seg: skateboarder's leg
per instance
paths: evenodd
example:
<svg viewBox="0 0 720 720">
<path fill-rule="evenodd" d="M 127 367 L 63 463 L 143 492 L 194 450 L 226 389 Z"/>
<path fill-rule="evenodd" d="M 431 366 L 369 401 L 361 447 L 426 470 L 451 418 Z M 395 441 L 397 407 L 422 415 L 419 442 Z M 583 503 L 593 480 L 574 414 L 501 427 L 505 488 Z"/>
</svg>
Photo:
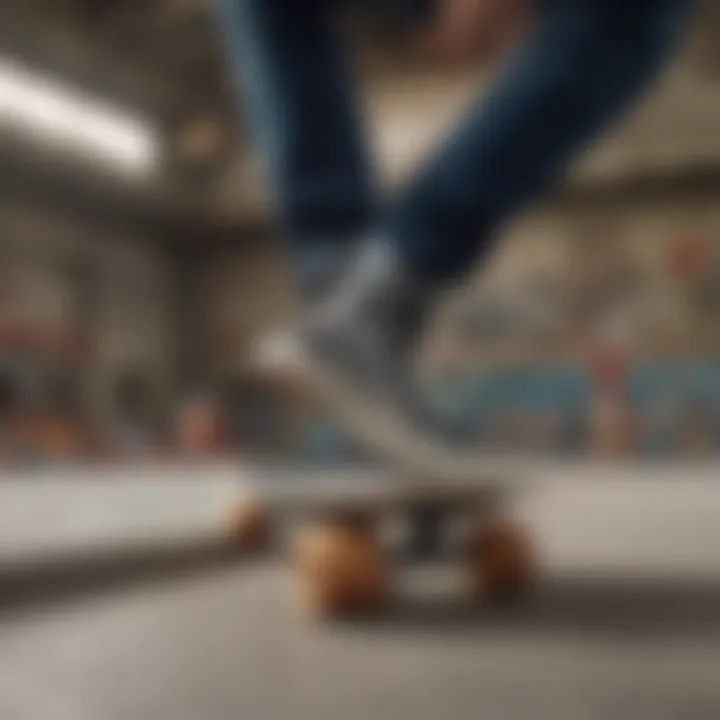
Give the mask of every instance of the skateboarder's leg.
<svg viewBox="0 0 720 720">
<path fill-rule="evenodd" d="M 353 91 L 353 83 L 346 65 L 334 21 L 338 3 L 331 0 L 219 0 L 221 23 L 236 73 L 239 90 L 247 104 L 253 132 L 261 144 L 291 261 L 302 289 L 312 297 L 333 281 L 356 238 L 364 231 L 374 204 L 372 179 Z"/>
<path fill-rule="evenodd" d="M 678 0 L 547 0 L 532 34 L 486 98 L 481 98 L 396 204 L 387 219 L 385 235 L 395 243 L 404 262 L 422 276 L 444 283 L 466 272 L 484 254 L 496 232 L 514 213 L 555 183 L 580 150 L 634 104 L 644 88 L 659 74 L 681 33 L 690 3 Z"/>
<path fill-rule="evenodd" d="M 306 353 L 314 364 L 311 381 L 344 406 L 346 420 L 375 444 L 386 441 L 402 424 L 403 441 L 418 437 L 417 414 L 407 401 L 414 396 L 403 381 L 407 371 L 401 360 L 437 290 L 468 270 L 488 247 L 494 235 L 512 215 L 557 180 L 578 151 L 632 105 L 645 86 L 658 75 L 677 40 L 687 8 L 686 0 L 548 0 L 541 4 L 535 29 L 489 95 L 480 101 L 390 212 L 377 247 L 368 250 L 366 261 L 359 263 L 356 275 L 347 281 L 304 339 Z"/>
</svg>

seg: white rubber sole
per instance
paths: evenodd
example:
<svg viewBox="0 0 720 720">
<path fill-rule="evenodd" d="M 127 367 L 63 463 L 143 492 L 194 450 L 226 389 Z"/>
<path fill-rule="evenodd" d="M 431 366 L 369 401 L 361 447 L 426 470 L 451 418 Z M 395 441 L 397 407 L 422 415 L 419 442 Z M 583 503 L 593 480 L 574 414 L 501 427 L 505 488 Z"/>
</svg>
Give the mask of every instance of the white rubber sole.
<svg viewBox="0 0 720 720">
<path fill-rule="evenodd" d="M 251 356 L 250 368 L 255 378 L 261 382 L 280 391 L 284 395 L 294 398 L 300 397 L 307 398 L 308 394 L 306 383 L 301 380 L 302 374 L 300 368 L 302 364 L 301 359 L 297 357 L 298 345 L 290 330 L 278 330 L 261 338 L 254 347 Z"/>
</svg>

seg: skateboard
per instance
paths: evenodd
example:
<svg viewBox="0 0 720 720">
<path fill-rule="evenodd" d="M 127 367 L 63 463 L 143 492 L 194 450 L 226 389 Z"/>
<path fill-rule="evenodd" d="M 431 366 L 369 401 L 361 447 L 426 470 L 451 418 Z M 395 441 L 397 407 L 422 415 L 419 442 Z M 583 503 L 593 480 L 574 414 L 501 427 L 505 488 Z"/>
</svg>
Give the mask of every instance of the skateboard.
<svg viewBox="0 0 720 720">
<path fill-rule="evenodd" d="M 304 474 L 293 471 L 282 482 L 281 473 L 254 483 L 255 493 L 237 507 L 231 525 L 234 540 L 241 548 L 259 549 L 281 534 L 279 527 L 292 527 L 291 556 L 305 606 L 315 615 L 327 617 L 368 611 L 380 607 L 392 594 L 395 561 L 409 557 L 440 558 L 446 548 L 444 529 L 450 525 L 463 526 L 455 557 L 464 564 L 468 590 L 475 596 L 498 598 L 518 597 L 530 584 L 536 570 L 532 545 L 525 531 L 502 516 L 503 502 L 527 475 L 528 464 L 486 454 L 468 457 L 458 452 L 436 452 L 421 440 L 383 421 L 383 415 L 361 398 L 344 396 L 342 383 L 335 382 L 331 373 L 311 362 L 297 346 L 294 361 L 263 368 L 265 382 L 305 405 L 322 409 L 382 462 L 381 469 L 356 468 Z M 413 531 L 403 554 L 384 543 L 383 528 L 393 520 L 410 518 Z"/>
<path fill-rule="evenodd" d="M 229 531 L 233 544 L 244 552 L 261 551 L 274 546 L 288 551 L 303 606 L 312 616 L 325 618 L 351 616 L 378 610 L 392 598 L 395 573 L 400 563 L 409 559 L 448 560 L 462 565 L 469 597 L 504 601 L 522 595 L 531 585 L 536 573 L 534 548 L 526 530 L 503 516 L 503 507 L 513 487 L 503 476 L 480 472 L 474 482 L 447 483 L 429 478 L 400 477 L 391 470 L 356 468 L 305 472 L 294 470 L 250 473 L 252 479 L 233 510 Z M 419 554 L 417 536 L 411 543 L 394 541 L 387 528 L 404 524 L 421 529 Z"/>
</svg>

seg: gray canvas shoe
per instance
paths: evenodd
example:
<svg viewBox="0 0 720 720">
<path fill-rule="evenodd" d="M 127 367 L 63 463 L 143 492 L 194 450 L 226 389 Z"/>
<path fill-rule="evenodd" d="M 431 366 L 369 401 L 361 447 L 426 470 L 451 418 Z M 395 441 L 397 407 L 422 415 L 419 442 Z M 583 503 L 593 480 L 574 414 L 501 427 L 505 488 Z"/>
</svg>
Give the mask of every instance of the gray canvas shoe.
<svg viewBox="0 0 720 720">
<path fill-rule="evenodd" d="M 293 335 L 294 363 L 292 370 L 311 392 L 318 396 L 347 430 L 370 449 L 402 467 L 429 478 L 468 479 L 477 474 L 477 463 L 467 457 L 467 446 L 462 437 L 430 408 L 413 377 L 412 360 L 425 323 L 427 311 L 435 299 L 436 290 L 403 269 L 388 245 L 379 245 L 367 249 L 344 282 Z"/>
</svg>

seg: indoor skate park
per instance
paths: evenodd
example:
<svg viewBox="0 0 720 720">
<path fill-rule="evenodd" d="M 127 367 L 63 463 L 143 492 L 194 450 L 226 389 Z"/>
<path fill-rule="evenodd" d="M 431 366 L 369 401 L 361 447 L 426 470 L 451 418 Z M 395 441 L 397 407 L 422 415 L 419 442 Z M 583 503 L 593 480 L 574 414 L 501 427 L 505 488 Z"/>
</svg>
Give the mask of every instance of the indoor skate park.
<svg viewBox="0 0 720 720">
<path fill-rule="evenodd" d="M 719 19 L 713 2 L 700 5 L 673 64 L 629 117 L 585 154 L 560 187 L 510 225 L 485 268 L 446 298 L 421 353 L 422 375 L 433 395 L 470 430 L 484 459 L 472 484 L 424 483 L 383 463 L 316 403 L 258 380 L 249 363 L 256 337 L 291 319 L 299 309 L 258 154 L 227 66 L 213 3 L 202 0 L 5 0 L 0 7 L 0 418 L 0 720 L 372 718 L 714 718 L 720 711 L 720 372 L 717 356 L 720 309 L 720 102 Z M 396 16 L 371 13 L 349 16 L 375 155 L 387 188 L 398 187 L 494 72 L 483 57 L 445 66 L 429 62 Z"/>
</svg>

